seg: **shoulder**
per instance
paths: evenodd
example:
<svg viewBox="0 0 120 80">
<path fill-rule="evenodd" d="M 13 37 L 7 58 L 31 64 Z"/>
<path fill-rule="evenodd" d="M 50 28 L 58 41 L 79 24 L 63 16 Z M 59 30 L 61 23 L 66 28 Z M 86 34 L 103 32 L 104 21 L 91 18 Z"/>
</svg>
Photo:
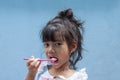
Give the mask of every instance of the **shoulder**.
<svg viewBox="0 0 120 80">
<path fill-rule="evenodd" d="M 88 78 L 87 71 L 86 73 L 86 68 L 84 68 L 80 69 L 80 70 L 76 72 L 77 78 L 77 79 L 82 80 L 87 80 Z"/>
<path fill-rule="evenodd" d="M 80 69 L 79 71 L 75 71 L 75 73 L 70 77 L 66 79 L 68 80 L 88 80 L 88 76 L 85 68 Z"/>
</svg>

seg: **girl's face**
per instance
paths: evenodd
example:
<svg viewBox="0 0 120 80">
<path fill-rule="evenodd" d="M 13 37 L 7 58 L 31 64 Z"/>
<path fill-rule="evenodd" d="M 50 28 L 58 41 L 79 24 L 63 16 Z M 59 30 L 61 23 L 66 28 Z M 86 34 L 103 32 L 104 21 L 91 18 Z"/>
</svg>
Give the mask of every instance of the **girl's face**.
<svg viewBox="0 0 120 80">
<path fill-rule="evenodd" d="M 53 67 L 55 68 L 59 68 L 66 65 L 66 64 L 69 65 L 69 61 L 70 53 L 67 43 L 65 40 L 61 40 L 59 36 L 56 36 L 56 40 L 54 42 L 52 41 L 48 41 L 44 42 L 44 48 L 47 58 L 49 59 L 53 58 L 57 60 L 55 62 L 51 62 Z"/>
</svg>

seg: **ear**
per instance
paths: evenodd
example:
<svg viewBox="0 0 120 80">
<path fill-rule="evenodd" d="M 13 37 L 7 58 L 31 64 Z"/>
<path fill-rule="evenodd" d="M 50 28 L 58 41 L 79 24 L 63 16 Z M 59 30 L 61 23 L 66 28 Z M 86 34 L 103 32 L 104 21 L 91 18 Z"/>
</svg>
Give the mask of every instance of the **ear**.
<svg viewBox="0 0 120 80">
<path fill-rule="evenodd" d="M 77 48 L 77 42 L 75 41 L 73 41 L 70 48 L 70 54 L 74 52 Z"/>
</svg>

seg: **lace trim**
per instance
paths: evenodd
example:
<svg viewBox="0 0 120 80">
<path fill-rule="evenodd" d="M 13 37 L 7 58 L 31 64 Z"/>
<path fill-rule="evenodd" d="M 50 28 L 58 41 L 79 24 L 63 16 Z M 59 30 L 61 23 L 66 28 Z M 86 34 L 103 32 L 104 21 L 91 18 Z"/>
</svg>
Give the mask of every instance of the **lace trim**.
<svg viewBox="0 0 120 80">
<path fill-rule="evenodd" d="M 79 74 L 78 79 L 83 80 L 87 80 L 88 78 L 88 76 L 86 72 L 86 68 L 84 68 L 80 70 L 78 76 Z"/>
<path fill-rule="evenodd" d="M 75 73 L 77 75 L 76 80 L 87 80 L 88 79 L 88 76 L 86 72 L 86 68 L 83 68 L 76 73 Z M 42 80 L 67 80 L 67 79 L 64 78 L 63 76 L 59 76 L 59 77 L 48 77 L 47 75 L 46 76 L 44 75 L 44 76 L 41 76 L 41 78 Z M 45 69 L 45 67 L 47 66 L 47 62 L 43 62 L 43 63 L 41 63 L 41 66 L 39 67 L 39 69 L 38 69 L 38 73 L 43 73 L 45 71 L 44 69 Z M 69 77 L 68 80 L 69 80 Z M 40 76 L 39 77 L 40 77 Z"/>
</svg>

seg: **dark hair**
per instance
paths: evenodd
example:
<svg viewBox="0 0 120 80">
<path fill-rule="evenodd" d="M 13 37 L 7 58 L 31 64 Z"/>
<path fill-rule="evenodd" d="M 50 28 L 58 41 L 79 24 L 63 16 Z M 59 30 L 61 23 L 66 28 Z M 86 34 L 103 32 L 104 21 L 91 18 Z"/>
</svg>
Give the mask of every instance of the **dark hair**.
<svg viewBox="0 0 120 80">
<path fill-rule="evenodd" d="M 82 34 L 83 30 L 83 25 L 82 25 L 83 23 L 79 20 L 75 19 L 74 15 L 73 14 L 72 9 L 67 9 L 65 10 L 64 10 L 60 12 L 59 13 L 58 15 L 48 22 L 44 28 L 43 27 L 42 34 L 42 40 L 43 42 L 48 41 L 55 41 L 55 33 L 57 32 L 62 38 L 62 39 L 66 40 L 68 47 L 69 47 L 72 42 L 75 41 L 77 42 L 77 48 L 70 56 L 69 63 L 70 61 L 70 68 L 75 69 L 77 68 L 75 66 L 78 61 L 82 59 L 82 42 L 83 38 Z"/>
</svg>

